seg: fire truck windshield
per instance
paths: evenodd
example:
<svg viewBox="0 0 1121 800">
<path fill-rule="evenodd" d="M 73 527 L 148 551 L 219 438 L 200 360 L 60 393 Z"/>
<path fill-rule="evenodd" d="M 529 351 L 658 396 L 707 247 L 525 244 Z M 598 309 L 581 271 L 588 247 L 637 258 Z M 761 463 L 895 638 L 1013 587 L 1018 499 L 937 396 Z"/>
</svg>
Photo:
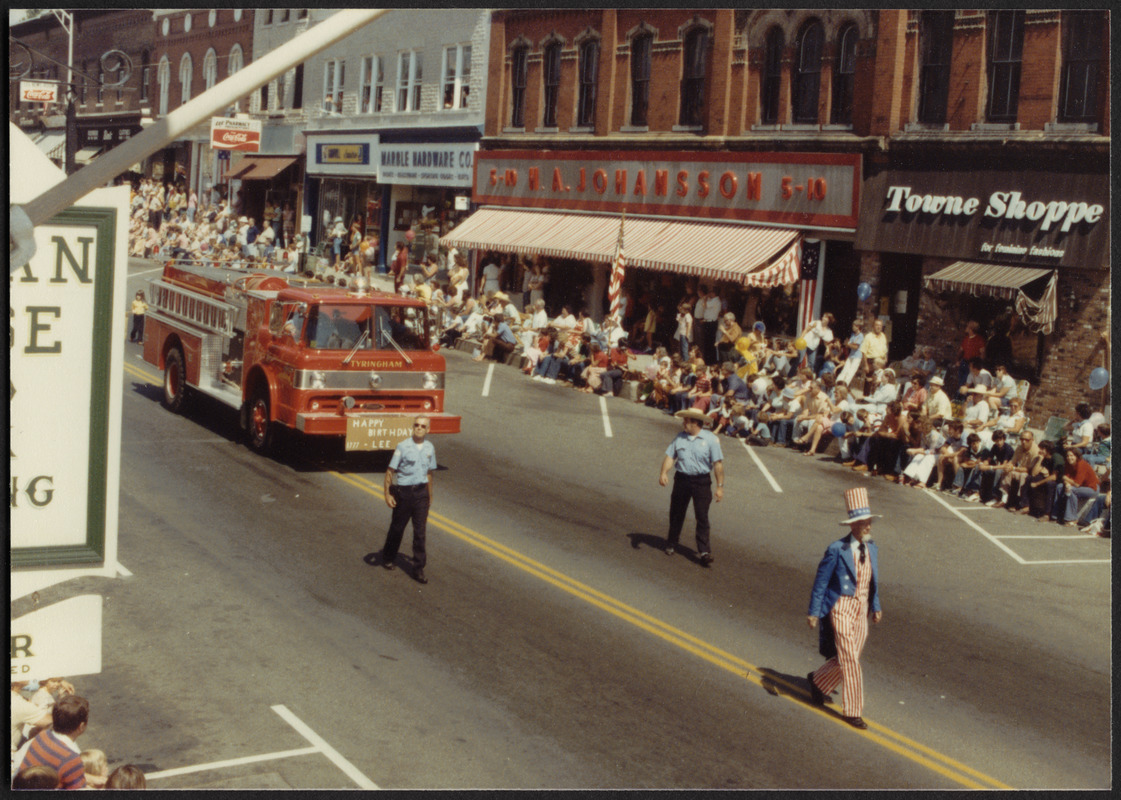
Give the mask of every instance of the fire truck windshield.
<svg viewBox="0 0 1121 800">
<path fill-rule="evenodd" d="M 387 305 L 334 305 L 325 303 L 311 309 L 306 330 L 306 344 L 313 349 L 348 350 L 356 347 L 360 350 L 394 350 L 394 341 L 403 350 L 427 350 L 428 334 L 427 310 L 423 308 Z"/>
</svg>

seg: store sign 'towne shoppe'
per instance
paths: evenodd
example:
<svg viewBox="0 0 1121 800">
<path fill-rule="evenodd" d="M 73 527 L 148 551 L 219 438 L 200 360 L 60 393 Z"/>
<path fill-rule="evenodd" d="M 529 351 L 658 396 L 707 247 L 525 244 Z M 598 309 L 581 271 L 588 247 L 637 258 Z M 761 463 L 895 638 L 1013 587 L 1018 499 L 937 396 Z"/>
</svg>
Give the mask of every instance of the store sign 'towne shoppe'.
<svg viewBox="0 0 1121 800">
<path fill-rule="evenodd" d="M 855 230 L 858 220 L 861 160 L 859 154 L 779 153 L 709 153 L 652 151 L 487 151 L 478 153 L 475 168 L 473 198 L 477 204 L 616 212 L 626 208 L 627 213 L 737 220 L 811 228 Z"/>
<path fill-rule="evenodd" d="M 1106 174 L 1005 171 L 887 171 L 865 182 L 862 224 L 856 239 L 856 248 L 1028 265 L 1102 267 L 1108 264 L 1109 228 L 1109 195 Z"/>
</svg>

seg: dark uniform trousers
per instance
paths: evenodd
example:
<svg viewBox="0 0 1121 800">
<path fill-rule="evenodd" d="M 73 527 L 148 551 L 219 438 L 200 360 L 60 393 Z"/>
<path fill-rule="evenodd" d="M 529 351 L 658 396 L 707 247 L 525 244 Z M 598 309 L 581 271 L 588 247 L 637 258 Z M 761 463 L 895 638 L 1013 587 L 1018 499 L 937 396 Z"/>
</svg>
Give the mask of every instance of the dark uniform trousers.
<svg viewBox="0 0 1121 800">
<path fill-rule="evenodd" d="M 426 553 L 425 544 L 426 526 L 430 503 L 427 483 L 404 486 L 391 485 L 390 490 L 397 501 L 392 511 L 390 526 L 382 552 L 385 560 L 391 563 L 397 555 L 407 523 L 411 520 L 413 528 L 413 555 L 416 567 L 423 568 L 426 564 Z"/>
<path fill-rule="evenodd" d="M 668 540 L 671 545 L 677 545 L 681 533 L 689 503 L 692 501 L 696 523 L 696 542 L 698 554 L 710 552 L 708 511 L 712 501 L 712 487 L 709 473 L 693 476 L 675 471 L 670 506 L 670 522 Z"/>
</svg>

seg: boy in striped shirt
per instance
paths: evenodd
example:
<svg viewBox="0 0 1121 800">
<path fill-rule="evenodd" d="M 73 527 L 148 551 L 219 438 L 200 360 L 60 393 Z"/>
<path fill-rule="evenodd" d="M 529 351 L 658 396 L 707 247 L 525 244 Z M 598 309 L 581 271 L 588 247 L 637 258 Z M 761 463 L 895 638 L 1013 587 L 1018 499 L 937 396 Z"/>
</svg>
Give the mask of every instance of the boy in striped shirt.
<svg viewBox="0 0 1121 800">
<path fill-rule="evenodd" d="M 19 771 L 35 766 L 45 766 L 58 772 L 61 789 L 81 789 L 86 787 L 85 774 L 80 752 L 74 741 L 87 729 L 89 705 L 87 700 L 76 695 L 68 695 L 59 699 L 52 710 L 53 728 L 44 730 L 32 740 L 19 766 Z"/>
</svg>

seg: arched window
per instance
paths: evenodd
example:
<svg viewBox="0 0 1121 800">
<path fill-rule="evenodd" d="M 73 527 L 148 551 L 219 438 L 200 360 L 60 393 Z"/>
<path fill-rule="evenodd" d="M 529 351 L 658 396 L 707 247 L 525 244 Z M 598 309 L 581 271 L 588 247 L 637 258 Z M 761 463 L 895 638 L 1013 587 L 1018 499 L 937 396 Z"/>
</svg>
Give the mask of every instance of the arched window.
<svg viewBox="0 0 1121 800">
<path fill-rule="evenodd" d="M 798 57 L 792 92 L 792 118 L 795 123 L 818 123 L 818 103 L 820 91 L 820 73 L 824 39 L 824 28 L 819 20 L 813 19 L 804 25 L 798 37 Z"/>
<path fill-rule="evenodd" d="M 239 71 L 243 68 L 243 59 L 242 48 L 236 43 L 231 49 L 229 55 L 227 69 L 228 67 L 228 75 L 232 75 Z"/>
<path fill-rule="evenodd" d="M 766 38 L 760 96 L 760 120 L 762 124 L 774 124 L 778 122 L 782 71 L 782 60 L 785 43 L 782 29 L 776 26 L 769 31 Z"/>
<path fill-rule="evenodd" d="M 989 48 L 987 120 L 991 122 L 1014 122 L 1017 115 L 1025 16 L 1025 10 L 1002 10 L 989 12 L 988 19 L 988 44 Z"/>
<path fill-rule="evenodd" d="M 525 128 L 525 104 L 527 77 L 527 67 L 528 47 L 520 46 L 513 51 L 512 58 L 511 81 L 511 126 L 515 128 Z"/>
<path fill-rule="evenodd" d="M 243 69 L 243 59 L 242 48 L 236 43 L 231 49 L 228 57 L 227 70 L 228 77 Z M 240 111 L 240 99 L 233 104 L 234 111 Z"/>
<path fill-rule="evenodd" d="M 919 32 L 919 51 L 920 59 L 918 121 L 933 124 L 946 123 L 952 50 L 954 11 L 923 11 L 920 19 Z"/>
<path fill-rule="evenodd" d="M 632 126 L 645 127 L 648 123 L 649 93 L 651 73 L 651 61 L 653 34 L 644 34 L 635 37 L 631 43 L 631 60 L 630 64 L 631 80 L 631 111 L 630 122 Z"/>
<path fill-rule="evenodd" d="M 168 112 L 170 73 L 170 63 L 168 57 L 165 55 L 161 57 L 158 67 L 157 78 L 159 85 L 159 115 L 166 115 Z"/>
<path fill-rule="evenodd" d="M 179 78 L 181 85 L 181 104 L 184 104 L 191 99 L 191 86 L 192 80 L 193 62 L 189 53 L 184 53 L 180 63 L 179 72 Z"/>
<path fill-rule="evenodd" d="M 205 88 L 210 89 L 215 85 L 217 78 L 217 56 L 216 52 L 213 48 L 209 48 L 204 56 L 203 73 Z"/>
<path fill-rule="evenodd" d="M 1108 30 L 1108 21 L 1102 11 L 1063 11 L 1061 20 L 1063 45 L 1059 109 L 1059 120 L 1067 122 L 1093 122 L 1097 119 L 1098 76 L 1101 68 L 1103 31 Z"/>
<path fill-rule="evenodd" d="M 599 39 L 591 39 L 581 44 L 579 50 L 579 83 L 577 117 L 577 126 L 584 127 L 590 127 L 594 125 L 599 56 Z"/>
<path fill-rule="evenodd" d="M 679 120 L 679 125 L 694 127 L 703 125 L 705 102 L 705 77 L 707 70 L 708 32 L 706 28 L 698 26 L 693 28 L 685 35 L 683 43 L 683 64 L 681 88 L 681 98 Z"/>
<path fill-rule="evenodd" d="M 555 128 L 557 124 L 557 110 L 560 80 L 561 42 L 553 41 L 545 47 L 543 62 L 544 105 L 542 125 L 548 128 Z"/>
<path fill-rule="evenodd" d="M 837 59 L 833 73 L 832 82 L 833 88 L 832 97 L 831 123 L 836 124 L 851 124 L 852 120 L 855 74 L 855 61 L 858 32 L 855 24 L 848 24 L 841 29 L 838 39 Z"/>
<path fill-rule="evenodd" d="M 150 55 L 148 50 L 142 50 L 139 94 L 139 101 L 146 104 L 149 100 L 150 68 Z"/>
</svg>

